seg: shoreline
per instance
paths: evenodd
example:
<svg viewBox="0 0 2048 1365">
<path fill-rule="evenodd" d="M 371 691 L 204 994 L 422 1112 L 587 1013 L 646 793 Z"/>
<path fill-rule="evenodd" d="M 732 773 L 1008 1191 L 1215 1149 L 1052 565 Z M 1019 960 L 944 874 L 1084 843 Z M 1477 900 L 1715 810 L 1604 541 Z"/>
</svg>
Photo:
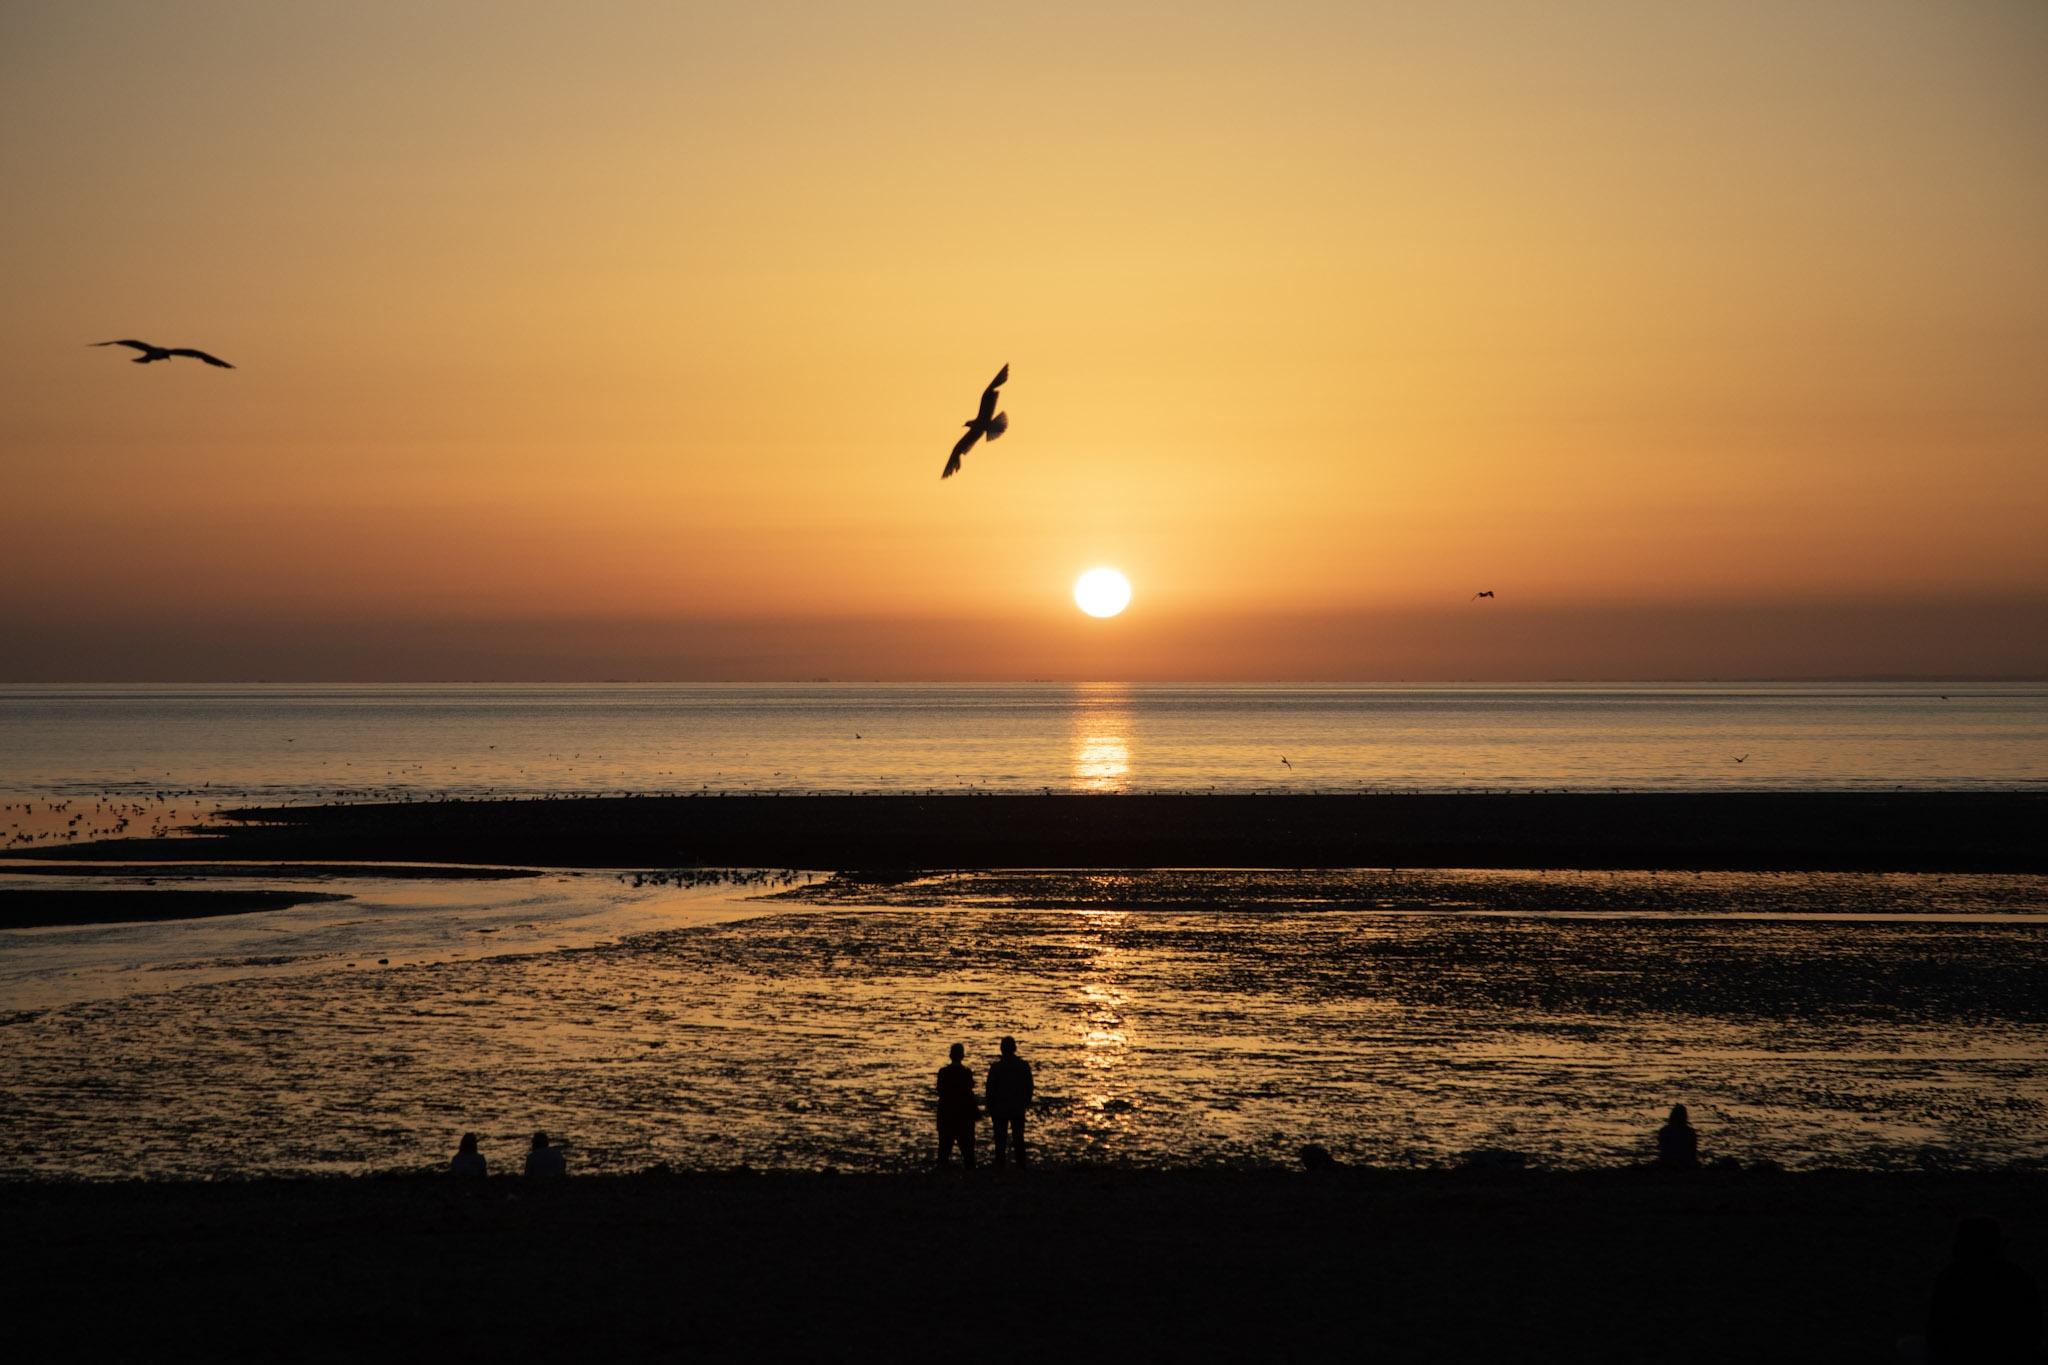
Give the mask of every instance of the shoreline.
<svg viewBox="0 0 2048 1365">
<path fill-rule="evenodd" d="M 18 851 L 13 858 L 42 861 L 457 863 L 510 867 L 611 868 L 713 866 L 794 867 L 863 872 L 1067 867 L 1404 868 L 2048 873 L 2048 792 L 1597 793 L 1514 794 L 1204 795 L 724 795 L 475 800 L 238 808 L 185 837 L 113 839 Z"/>
<path fill-rule="evenodd" d="M 726 1358 L 861 1358 L 915 1348 L 1001 1360 L 1061 1356 L 1586 1360 L 1886 1359 L 1899 1336 L 1917 1332 L 1959 1216 L 1987 1212 L 2004 1222 L 2012 1259 L 2038 1277 L 2048 1265 L 2048 1177 L 2006 1174 L 1544 1172 L 1123 1170 L 1068 1166 L 998 1176 L 714 1173 L 460 1182 L 441 1176 L 172 1183 L 0 1183 L 0 1204 L 12 1231 L 0 1256 L 19 1303 L 22 1340 L 63 1342 L 70 1357 L 146 1352 L 256 1358 L 364 1359 L 403 1337 L 409 1354 L 456 1359 L 636 1359 L 687 1352 Z"/>
</svg>

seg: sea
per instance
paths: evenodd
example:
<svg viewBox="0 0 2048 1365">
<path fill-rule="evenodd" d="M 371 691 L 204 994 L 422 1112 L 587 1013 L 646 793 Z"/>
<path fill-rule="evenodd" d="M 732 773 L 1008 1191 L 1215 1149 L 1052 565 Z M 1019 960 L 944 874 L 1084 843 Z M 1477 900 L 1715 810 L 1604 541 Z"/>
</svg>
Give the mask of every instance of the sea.
<svg viewBox="0 0 2048 1365">
<path fill-rule="evenodd" d="M 879 685 L 0 686 L 0 798 L 40 800 L 192 790 L 210 800 L 282 801 L 615 792 L 768 791 L 1270 791 L 2023 789 L 2048 784 L 2048 685 L 1969 683 L 1175 686 L 1099 684 Z"/>
<path fill-rule="evenodd" d="M 157 865 L 57 878 L 5 853 L 113 834 L 202 831 L 220 808 L 249 803 L 617 792 L 904 791 L 2035 790 L 2048 778 L 2048 687 L 1941 683 L 1192 687 L 1154 686 L 0 687 L 0 907 L 64 890 L 284 892 L 331 897 L 256 913 L 83 925 L 0 929 L 0 1178 L 236 1177 L 432 1170 L 473 1130 L 496 1169 L 511 1169 L 535 1127 L 554 1133 L 577 1173 L 669 1168 L 917 1169 L 932 1160 L 932 1075 L 956 1040 L 979 1068 L 1011 1033 L 1039 1076 L 1031 1138 L 1042 1161 L 1075 1166 L 1288 1165 L 1312 1142 L 1348 1162 L 1386 1167 L 1611 1166 L 1641 1161 L 1668 1106 L 1686 1102 L 1708 1157 L 1797 1168 L 2048 1170 L 2048 877 L 2009 875 L 1187 869 L 951 871 L 886 885 L 844 883 L 824 869 L 537 868 L 513 877 L 248 864 L 197 874 Z"/>
</svg>

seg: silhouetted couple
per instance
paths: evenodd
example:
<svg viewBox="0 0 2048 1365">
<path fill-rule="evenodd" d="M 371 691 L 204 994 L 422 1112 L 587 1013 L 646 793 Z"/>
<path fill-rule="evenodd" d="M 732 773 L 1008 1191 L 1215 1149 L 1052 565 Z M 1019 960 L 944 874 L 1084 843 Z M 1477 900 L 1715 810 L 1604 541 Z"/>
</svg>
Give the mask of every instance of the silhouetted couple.
<svg viewBox="0 0 2048 1365">
<path fill-rule="evenodd" d="M 1012 1145 L 1019 1168 L 1026 1164 L 1025 1117 L 1034 1095 L 1031 1068 L 1017 1053 L 1016 1040 L 1007 1035 L 1000 1041 L 1000 1054 L 987 1071 L 984 1094 L 987 1112 L 992 1122 L 995 1166 L 1003 1169 Z M 950 1049 L 950 1063 L 937 1073 L 939 1166 L 948 1165 L 953 1148 L 958 1145 L 964 1169 L 972 1170 L 975 1164 L 976 1125 L 982 1108 L 976 1097 L 973 1074 L 964 1063 L 965 1046 L 955 1043 Z"/>
<path fill-rule="evenodd" d="M 561 1149 L 552 1146 L 545 1132 L 535 1132 L 523 1169 L 527 1177 L 549 1178 L 567 1176 L 566 1163 Z M 487 1174 L 487 1163 L 480 1151 L 478 1135 L 471 1131 L 462 1136 L 457 1153 L 450 1161 L 448 1169 L 451 1175 L 468 1178 L 484 1178 Z"/>
</svg>

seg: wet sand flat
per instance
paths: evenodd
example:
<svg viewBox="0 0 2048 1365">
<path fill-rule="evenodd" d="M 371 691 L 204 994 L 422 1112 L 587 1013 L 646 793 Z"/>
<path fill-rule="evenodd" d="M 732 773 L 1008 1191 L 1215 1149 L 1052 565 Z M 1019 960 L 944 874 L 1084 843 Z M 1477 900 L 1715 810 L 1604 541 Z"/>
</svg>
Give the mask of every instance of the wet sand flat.
<svg viewBox="0 0 2048 1365">
<path fill-rule="evenodd" d="M 1017 1179 L 740 1174 L 580 1178 L 539 1190 L 510 1177 L 462 1187 L 440 1178 L 208 1184 L 0 1185 L 0 1263 L 12 1295 L 12 1338 L 62 1357 L 359 1360 L 404 1355 L 434 1360 L 947 1358 L 970 1360 L 1302 1359 L 1584 1361 L 1890 1360 L 1897 1337 L 1918 1331 L 1958 1215 L 1987 1212 L 2004 1220 L 2013 1258 L 2040 1280 L 2048 1270 L 2048 1182 L 2040 1177 L 1811 1174 L 1668 1179 L 1638 1172 L 1563 1174 L 1042 1171 Z"/>
<path fill-rule="evenodd" d="M 932 1073 L 956 1038 L 982 1066 L 1001 1033 L 1018 1034 L 1039 1075 L 1032 1139 L 1054 1161 L 1120 1168 L 1288 1162 L 1304 1141 L 1378 1168 L 1452 1167 L 1474 1149 L 1509 1149 L 1544 1167 L 1597 1167 L 1642 1160 L 1666 1105 L 1689 1102 L 1708 1153 L 1805 1169 L 2048 1169 L 2048 884 L 2032 876 L 1811 873 L 1242 873 L 1184 870 L 844 880 L 778 894 L 752 880 L 703 904 L 643 875 L 590 874 L 444 887 L 339 882 L 365 909 L 324 916 L 289 910 L 251 927 L 300 930 L 200 946 L 201 923 L 179 928 L 98 996 L 75 995 L 69 962 L 94 962 L 94 933 L 21 982 L 15 1012 L 0 1021 L 0 1174 L 55 1176 L 317 1174 L 419 1168 L 472 1128 L 500 1158 L 537 1126 L 558 1134 L 576 1171 L 625 1173 L 662 1160 L 680 1168 L 912 1170 L 930 1156 Z M 252 954 L 304 953 L 281 965 L 244 965 Z"/>
</svg>

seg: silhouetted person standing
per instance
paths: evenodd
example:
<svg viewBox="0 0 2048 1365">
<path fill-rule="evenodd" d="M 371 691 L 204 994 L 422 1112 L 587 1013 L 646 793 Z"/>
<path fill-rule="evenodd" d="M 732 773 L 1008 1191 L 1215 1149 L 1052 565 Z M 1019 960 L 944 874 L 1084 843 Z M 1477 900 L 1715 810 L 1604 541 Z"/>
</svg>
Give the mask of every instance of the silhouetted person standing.
<svg viewBox="0 0 2048 1365">
<path fill-rule="evenodd" d="M 471 1132 L 462 1136 L 457 1153 L 451 1158 L 448 1169 L 450 1174 L 455 1176 L 481 1178 L 487 1175 L 486 1163 L 479 1150 L 477 1133 Z"/>
<path fill-rule="evenodd" d="M 1677 1104 L 1672 1107 L 1666 1123 L 1657 1133 L 1658 1155 L 1656 1163 L 1660 1168 L 1690 1170 L 1697 1169 L 1699 1165 L 1697 1131 L 1690 1125 L 1687 1107 L 1683 1104 Z"/>
<path fill-rule="evenodd" d="M 958 1143 L 964 1169 L 972 1170 L 975 1163 L 975 1129 L 978 1113 L 972 1073 L 963 1063 L 964 1046 L 956 1043 L 949 1049 L 950 1062 L 937 1073 L 939 1155 L 938 1164 L 943 1168 L 948 1164 L 952 1147 Z"/>
<path fill-rule="evenodd" d="M 992 1121 L 995 1166 L 1000 1170 L 1005 1165 L 1007 1144 L 1013 1139 L 1017 1164 L 1021 1167 L 1026 1164 L 1025 1117 L 1033 1096 L 1033 1080 L 1030 1065 L 1017 1055 L 1015 1037 L 1005 1036 L 1000 1041 L 1000 1054 L 987 1073 L 985 1092 L 986 1105 Z"/>
<path fill-rule="evenodd" d="M 1933 1365 L 1959 1365 L 1963 1362 L 2039 1362 L 2042 1357 L 2042 1311 L 2038 1287 L 2027 1273 L 2004 1256 L 2000 1224 L 1990 1217 L 1972 1216 L 1959 1221 L 1951 1260 L 1936 1279 L 1928 1316 L 1926 1359 Z"/>
<path fill-rule="evenodd" d="M 547 1134 L 543 1131 L 534 1133 L 524 1168 L 524 1173 L 527 1177 L 546 1178 L 557 1178 L 566 1176 L 566 1165 L 564 1156 L 560 1149 L 551 1146 Z"/>
</svg>

